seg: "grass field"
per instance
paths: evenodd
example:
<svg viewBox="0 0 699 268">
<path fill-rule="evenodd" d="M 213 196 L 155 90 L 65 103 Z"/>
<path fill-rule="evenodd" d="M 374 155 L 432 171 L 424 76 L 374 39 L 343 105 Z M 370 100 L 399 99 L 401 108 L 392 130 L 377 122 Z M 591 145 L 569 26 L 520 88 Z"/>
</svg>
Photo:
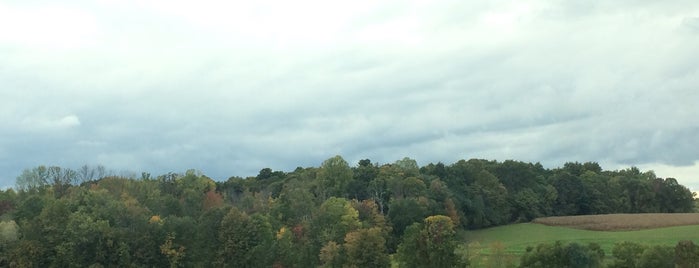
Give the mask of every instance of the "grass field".
<svg viewBox="0 0 699 268">
<path fill-rule="evenodd" d="M 466 254 L 474 266 L 505 267 L 518 264 L 520 258 L 529 246 L 535 247 L 539 244 L 560 241 L 564 243 L 575 242 L 585 245 L 589 243 L 598 243 L 606 254 L 606 262 L 611 262 L 612 249 L 616 243 L 626 241 L 650 245 L 675 246 L 680 240 L 692 240 L 699 245 L 699 214 L 686 213 L 688 214 L 621 214 L 555 217 L 539 218 L 530 223 L 515 224 L 473 231 L 467 231 L 458 233 L 467 246 Z"/>
<path fill-rule="evenodd" d="M 564 227 L 552 226 L 530 223 L 523 223 L 466 232 L 462 234 L 467 243 L 479 245 L 483 253 L 487 253 L 491 244 L 501 243 L 506 253 L 513 255 L 522 255 L 528 246 L 535 246 L 541 243 L 552 243 L 556 241 L 569 242 L 577 242 L 582 244 L 597 243 L 602 247 L 607 255 L 611 255 L 611 250 L 616 242 L 627 241 L 652 245 L 660 245 L 675 246 L 678 241 L 690 239 L 699 244 L 699 225 L 680 226 L 630 231 L 618 231 L 614 232 L 583 230 Z"/>
</svg>

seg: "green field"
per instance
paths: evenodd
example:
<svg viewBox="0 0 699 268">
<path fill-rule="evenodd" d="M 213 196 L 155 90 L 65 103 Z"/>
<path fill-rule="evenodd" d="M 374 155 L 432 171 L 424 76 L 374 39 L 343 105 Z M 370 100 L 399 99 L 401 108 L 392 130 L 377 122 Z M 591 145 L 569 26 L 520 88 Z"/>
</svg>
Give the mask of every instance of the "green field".
<svg viewBox="0 0 699 268">
<path fill-rule="evenodd" d="M 465 232 L 460 234 L 465 242 L 470 244 L 470 248 L 477 247 L 481 249 L 483 253 L 487 254 L 494 243 L 502 243 L 505 253 L 519 256 L 523 254 L 528 246 L 535 246 L 541 243 L 552 243 L 556 241 L 569 242 L 577 242 L 582 244 L 593 243 L 598 243 L 609 257 L 611 254 L 611 250 L 616 242 L 627 241 L 652 245 L 660 245 L 675 246 L 679 240 L 693 240 L 695 244 L 699 242 L 699 225 L 682 226 L 630 231 L 592 231 L 528 223 L 523 223 Z"/>
</svg>

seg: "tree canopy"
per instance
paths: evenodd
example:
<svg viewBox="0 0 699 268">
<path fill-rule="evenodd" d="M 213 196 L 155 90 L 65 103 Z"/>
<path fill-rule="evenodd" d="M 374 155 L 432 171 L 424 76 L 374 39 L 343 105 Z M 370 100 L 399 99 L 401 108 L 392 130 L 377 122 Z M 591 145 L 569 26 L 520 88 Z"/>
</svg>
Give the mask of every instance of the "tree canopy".
<svg viewBox="0 0 699 268">
<path fill-rule="evenodd" d="M 140 177 L 116 176 L 101 166 L 76 169 L 41 166 L 25 170 L 17 179 L 17 187 L 0 191 L 0 267 L 93 267 L 106 266 L 131 267 L 318 267 L 390 267 L 391 258 L 405 266 L 449 267 L 467 265 L 457 253 L 456 230 L 475 229 L 526 221 L 542 216 L 642 212 L 691 212 L 694 208 L 694 195 L 674 178 L 657 178 L 653 172 L 642 172 L 635 168 L 611 171 L 602 169 L 597 163 L 567 163 L 561 168 L 548 169 L 539 164 L 508 160 L 503 162 L 479 159 L 461 160 L 451 164 L 435 163 L 419 166 L 415 160 L 406 157 L 391 164 L 377 164 L 365 158 L 352 166 L 340 156 L 333 156 L 317 167 L 298 168 L 288 172 L 264 168 L 253 178 L 232 177 L 224 181 L 216 181 L 195 170 L 153 176 L 143 172 Z M 639 249 L 631 245 L 622 245 L 613 253 L 622 265 L 628 262 L 653 264 L 652 260 L 676 255 L 690 261 L 697 259 L 694 244 L 686 243 L 673 250 L 662 248 Z M 576 262 L 594 265 L 600 256 L 594 247 L 575 244 L 543 246 L 530 251 L 525 260 L 535 267 L 541 251 L 565 254 L 575 254 Z"/>
</svg>

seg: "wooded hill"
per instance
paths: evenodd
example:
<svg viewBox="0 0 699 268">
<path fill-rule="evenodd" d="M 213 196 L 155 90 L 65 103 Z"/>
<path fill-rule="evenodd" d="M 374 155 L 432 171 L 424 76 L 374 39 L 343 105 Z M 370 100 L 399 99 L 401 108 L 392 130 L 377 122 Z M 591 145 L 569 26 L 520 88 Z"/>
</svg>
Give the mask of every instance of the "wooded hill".
<svg viewBox="0 0 699 268">
<path fill-rule="evenodd" d="M 542 165 L 515 161 L 463 160 L 447 165 L 441 163 L 418 166 L 415 160 L 405 158 L 390 164 L 377 165 L 366 159 L 351 167 L 340 155 L 323 161 L 320 167 L 298 168 L 290 173 L 263 168 L 256 177 L 233 177 L 219 183 L 194 170 L 155 176 L 143 172 L 140 178 L 102 175 L 97 168 L 85 167 L 79 170 L 42 166 L 27 170 L 17 178 L 17 188 L 0 191 L 0 266 L 32 267 L 99 267 L 108 266 L 131 267 L 317 267 L 387 267 L 390 263 L 389 254 L 394 254 L 394 261 L 411 267 L 426 263 L 434 267 L 465 264 L 464 256 L 460 256 L 454 234 L 457 229 L 476 229 L 530 220 L 545 216 L 621 213 L 664 213 L 691 212 L 694 207 L 693 193 L 672 178 L 657 178 L 653 172 L 642 172 L 636 168 L 605 172 L 597 163 L 566 163 L 562 168 L 546 169 Z"/>
</svg>

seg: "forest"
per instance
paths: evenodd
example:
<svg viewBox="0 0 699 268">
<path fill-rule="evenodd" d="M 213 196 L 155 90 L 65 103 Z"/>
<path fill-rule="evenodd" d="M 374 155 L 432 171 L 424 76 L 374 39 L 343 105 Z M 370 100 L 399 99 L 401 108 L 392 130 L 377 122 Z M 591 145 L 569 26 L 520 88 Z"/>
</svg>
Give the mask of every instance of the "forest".
<svg viewBox="0 0 699 268">
<path fill-rule="evenodd" d="M 366 159 L 351 165 L 339 155 L 325 160 L 319 167 L 300 167 L 288 172 L 262 168 L 255 177 L 231 177 L 224 181 L 216 181 L 196 170 L 158 175 L 143 173 L 139 176 L 113 176 L 100 167 L 86 166 L 76 170 L 53 166 L 42 166 L 26 169 L 17 179 L 15 188 L 0 191 L 0 267 L 391 267 L 464 267 L 469 265 L 461 231 L 530 221 L 538 217 L 622 213 L 677 213 L 694 211 L 695 201 L 692 192 L 673 178 L 658 178 L 652 171 L 644 172 L 634 167 L 621 170 L 604 170 L 595 162 L 569 162 L 558 168 L 544 168 L 541 164 L 508 160 L 503 162 L 479 159 L 461 160 L 451 164 L 435 163 L 419 166 L 415 160 L 406 157 L 393 163 L 379 164 Z M 536 246 L 522 258 L 521 265 L 536 263 L 539 251 L 554 255 L 574 247 L 593 255 L 599 252 L 594 245 L 554 245 Z M 694 245 L 684 245 L 692 250 L 699 252 Z"/>
</svg>

